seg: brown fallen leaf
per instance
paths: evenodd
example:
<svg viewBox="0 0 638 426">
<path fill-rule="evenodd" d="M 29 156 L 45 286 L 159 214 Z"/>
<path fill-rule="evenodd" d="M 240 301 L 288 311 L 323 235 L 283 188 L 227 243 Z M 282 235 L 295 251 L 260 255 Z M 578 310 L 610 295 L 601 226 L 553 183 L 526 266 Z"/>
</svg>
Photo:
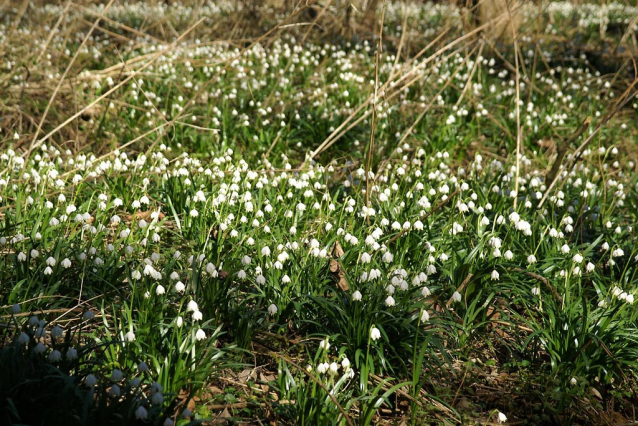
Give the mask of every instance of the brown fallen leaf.
<svg viewBox="0 0 638 426">
<path fill-rule="evenodd" d="M 261 374 L 260 380 L 265 383 L 270 383 L 275 381 L 276 379 L 277 378 L 273 375 L 267 375 Z"/>
<path fill-rule="evenodd" d="M 103 113 L 104 109 L 101 105 L 97 104 L 94 104 L 85 109 L 81 114 L 80 117 L 82 120 L 87 121 L 98 118 L 102 113 Z"/>
<path fill-rule="evenodd" d="M 224 408 L 222 412 L 222 413 L 219 414 L 215 420 L 213 420 L 212 424 L 227 424 L 226 420 L 232 417 L 230 413 L 227 408 Z"/>
<path fill-rule="evenodd" d="M 136 212 L 132 215 L 124 215 L 123 218 L 124 221 L 139 220 L 143 219 L 145 220 L 149 220 L 154 212 L 154 211 L 150 210 L 148 211 L 138 211 Z M 165 218 L 165 214 L 161 212 L 158 212 L 158 220 L 161 220 Z"/>
<path fill-rule="evenodd" d="M 337 286 L 343 291 L 349 291 L 349 286 L 345 277 L 342 265 L 340 263 L 337 259 L 344 255 L 344 251 L 338 240 L 335 242 L 331 250 L 331 258 L 329 264 L 330 273 Z"/>
<path fill-rule="evenodd" d="M 596 388 L 592 387 L 591 386 L 590 391 L 596 398 L 597 398 L 601 400 L 603 399 L 601 394 L 600 393 Z"/>
<path fill-rule="evenodd" d="M 242 383 L 244 383 L 250 380 L 255 380 L 257 377 L 256 371 L 253 369 L 246 369 L 239 373 L 238 378 L 238 380 Z"/>
<path fill-rule="evenodd" d="M 542 139 L 537 142 L 537 143 L 540 147 L 545 148 L 553 148 L 555 144 L 553 140 L 551 139 Z"/>
</svg>

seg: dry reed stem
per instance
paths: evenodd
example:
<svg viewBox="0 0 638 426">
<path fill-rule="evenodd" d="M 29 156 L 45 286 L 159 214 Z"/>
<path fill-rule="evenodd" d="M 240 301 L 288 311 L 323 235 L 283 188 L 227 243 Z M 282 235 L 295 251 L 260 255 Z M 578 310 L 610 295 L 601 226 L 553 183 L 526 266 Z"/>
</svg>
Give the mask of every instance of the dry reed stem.
<svg viewBox="0 0 638 426">
<path fill-rule="evenodd" d="M 568 170 L 572 168 L 579 159 L 583 151 L 591 141 L 593 138 L 612 117 L 617 114 L 620 109 L 626 105 L 629 101 L 635 97 L 638 92 L 631 93 L 632 89 L 638 84 L 638 79 L 635 79 L 629 87 L 625 91 L 612 110 L 607 114 L 606 114 L 596 127 L 575 151 L 569 164 L 566 168 Z M 560 173 L 556 177 L 551 183 L 545 192 L 538 206 L 539 210 L 540 209 L 548 197 L 549 194 L 559 180 Z"/>
<path fill-rule="evenodd" d="M 450 86 L 455 76 L 461 71 L 461 67 L 459 65 L 438 92 L 432 96 L 429 103 L 425 106 L 423 110 L 404 133 L 402 137 L 397 144 L 399 148 L 411 134 L 416 126 L 430 109 L 438 97 L 446 88 Z M 386 166 L 396 153 L 397 149 L 395 148 L 391 154 L 380 164 L 378 174 L 382 173 Z M 479 46 L 475 46 L 469 54 L 464 57 L 463 64 L 465 64 L 474 53 Z M 471 80 L 471 74 L 467 81 Z"/>
<path fill-rule="evenodd" d="M 384 92 L 390 84 L 397 85 L 430 63 L 434 58 L 451 49 L 458 44 L 472 37 L 490 25 L 492 21 L 492 19 L 471 31 L 456 39 L 450 42 L 425 59 L 420 63 L 410 69 L 395 81 L 396 78 L 430 47 L 434 43 L 440 39 L 452 26 L 442 32 L 436 39 L 423 49 L 410 61 L 406 62 L 402 68 L 390 76 L 380 89 L 381 92 Z M 334 143 L 333 138 L 339 132 L 364 108 L 373 100 L 373 93 L 351 114 L 344 121 L 340 126 L 336 129 L 311 153 L 310 158 L 314 157 L 329 147 Z"/>
<path fill-rule="evenodd" d="M 38 147 L 65 126 L 69 123 L 77 118 L 88 109 L 102 100 L 118 89 L 132 79 L 133 79 L 138 72 L 132 74 L 122 81 L 94 100 L 82 109 L 59 125 L 38 141 L 30 148 L 26 156 L 32 151 Z M 159 58 L 174 48 L 176 44 L 198 25 L 205 20 L 205 18 L 201 18 L 177 39 L 166 48 L 156 53 L 140 70 L 145 69 L 154 63 Z"/>
<path fill-rule="evenodd" d="M 50 98 L 31 142 L 28 150 L 24 156 L 23 156 L 27 162 L 31 153 L 36 147 L 36 142 L 48 113 L 59 90 L 65 80 L 68 73 L 82 50 L 82 48 L 86 43 L 93 32 L 98 25 L 101 18 L 98 17 L 85 37 L 60 78 L 57 85 Z M 115 0 L 110 0 L 109 2 L 103 10 L 102 14 L 106 13 Z M 21 178 L 26 167 L 21 170 L 20 177 Z M 38 146 L 42 143 L 41 141 Z"/>
<path fill-rule="evenodd" d="M 375 71 L 374 94 L 371 111 L 372 116 L 370 130 L 370 137 L 366 156 L 365 173 L 366 195 L 366 209 L 369 209 L 369 188 L 370 178 L 369 173 L 371 165 L 372 153 L 374 147 L 377 103 L 379 99 L 378 95 L 379 79 L 379 62 L 381 53 L 383 46 L 382 42 L 383 38 L 383 27 L 385 16 L 386 0 L 383 0 L 381 21 L 379 25 L 379 30 L 378 43 L 375 58 Z M 369 225 L 369 215 L 366 214 L 366 218 Z"/>
<path fill-rule="evenodd" d="M 516 94 L 516 157 L 515 189 L 516 197 L 514 197 L 513 204 L 514 209 L 517 207 L 519 183 L 520 169 L 521 144 L 522 134 L 522 129 L 520 123 L 520 78 L 519 55 L 518 43 L 515 26 L 510 24 L 515 53 L 515 62 L 516 72 L 515 76 Z M 510 23 L 512 19 L 508 0 L 504 0 L 507 5 L 507 11 L 510 16 Z"/>
</svg>

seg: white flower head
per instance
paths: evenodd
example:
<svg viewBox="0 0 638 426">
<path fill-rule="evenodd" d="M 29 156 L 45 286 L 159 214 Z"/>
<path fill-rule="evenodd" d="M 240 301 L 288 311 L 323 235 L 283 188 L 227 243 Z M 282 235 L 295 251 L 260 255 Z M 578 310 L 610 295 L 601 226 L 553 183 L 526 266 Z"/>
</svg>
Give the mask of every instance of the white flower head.
<svg viewBox="0 0 638 426">
<path fill-rule="evenodd" d="M 381 334 L 378 328 L 374 327 L 371 329 L 370 336 L 371 340 L 375 341 L 381 338 Z"/>
</svg>

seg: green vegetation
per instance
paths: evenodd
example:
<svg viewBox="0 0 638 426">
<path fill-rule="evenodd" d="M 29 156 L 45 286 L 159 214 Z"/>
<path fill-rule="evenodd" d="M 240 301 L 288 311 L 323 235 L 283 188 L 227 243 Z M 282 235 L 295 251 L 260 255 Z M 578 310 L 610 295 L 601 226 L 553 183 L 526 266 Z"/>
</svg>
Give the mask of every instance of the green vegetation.
<svg viewBox="0 0 638 426">
<path fill-rule="evenodd" d="M 234 3 L 159 5 L 149 1 L 99 6 L 34 6 L 6 10 L 0 17 L 0 109 L 0 424 L 289 424 L 293 425 L 444 424 L 632 424 L 637 397 L 638 313 L 634 299 L 638 293 L 638 191 L 634 52 L 638 8 L 618 5 L 525 4 L 515 44 L 466 27 L 459 8 L 428 3 L 380 3 L 379 33 L 368 37 L 355 29 L 333 30 L 344 8 L 311 4 L 287 10 L 272 4 L 249 10 Z"/>
</svg>

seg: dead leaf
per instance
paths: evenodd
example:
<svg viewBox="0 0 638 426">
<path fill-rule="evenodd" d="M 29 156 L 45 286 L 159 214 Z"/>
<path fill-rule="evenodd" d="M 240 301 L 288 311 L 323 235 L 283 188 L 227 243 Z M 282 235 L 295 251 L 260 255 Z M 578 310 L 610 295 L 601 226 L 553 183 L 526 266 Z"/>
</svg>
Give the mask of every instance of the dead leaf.
<svg viewBox="0 0 638 426">
<path fill-rule="evenodd" d="M 460 397 L 455 407 L 456 408 L 459 410 L 465 411 L 470 409 L 472 407 L 471 406 L 467 398 L 463 397 Z"/>
<path fill-rule="evenodd" d="M 261 373 L 260 376 L 261 376 L 260 379 L 262 382 L 269 383 L 275 381 L 275 376 L 270 374 L 265 374 Z"/>
<path fill-rule="evenodd" d="M 254 369 L 246 369 L 239 373 L 238 378 L 239 381 L 243 383 L 247 382 L 249 380 L 255 380 L 257 377 L 256 373 Z"/>
<path fill-rule="evenodd" d="M 336 283 L 339 288 L 343 291 L 348 291 L 349 287 L 341 264 L 337 259 L 344 255 L 344 251 L 338 240 L 335 242 L 331 250 L 331 258 L 329 262 L 329 267 L 331 275 L 333 279 Z"/>
<path fill-rule="evenodd" d="M 593 388 L 590 388 L 592 395 L 593 395 L 597 398 L 601 400 L 602 400 L 602 396 L 598 390 L 596 388 L 592 387 Z"/>
<path fill-rule="evenodd" d="M 211 386 L 207 389 L 209 390 L 211 394 L 223 394 L 224 392 L 219 387 L 215 386 Z"/>
<path fill-rule="evenodd" d="M 101 105 L 97 104 L 94 104 L 87 108 L 81 113 L 80 118 L 85 121 L 86 121 L 97 118 L 98 117 L 103 113 L 104 109 Z"/>
<path fill-rule="evenodd" d="M 126 215 L 123 217 L 124 221 L 141 220 L 141 219 L 148 220 L 150 219 L 152 214 L 156 212 L 158 220 L 161 220 L 165 218 L 165 214 L 161 212 L 157 212 L 149 210 L 150 211 L 138 211 L 136 212 L 132 215 Z"/>
<path fill-rule="evenodd" d="M 542 139 L 537 142 L 537 143 L 540 147 L 545 148 L 553 148 L 555 144 L 553 140 L 551 139 Z"/>
<path fill-rule="evenodd" d="M 341 245 L 337 239 L 334 244 L 331 250 L 331 256 L 336 259 L 341 257 L 344 253 L 344 251 Z"/>
</svg>

